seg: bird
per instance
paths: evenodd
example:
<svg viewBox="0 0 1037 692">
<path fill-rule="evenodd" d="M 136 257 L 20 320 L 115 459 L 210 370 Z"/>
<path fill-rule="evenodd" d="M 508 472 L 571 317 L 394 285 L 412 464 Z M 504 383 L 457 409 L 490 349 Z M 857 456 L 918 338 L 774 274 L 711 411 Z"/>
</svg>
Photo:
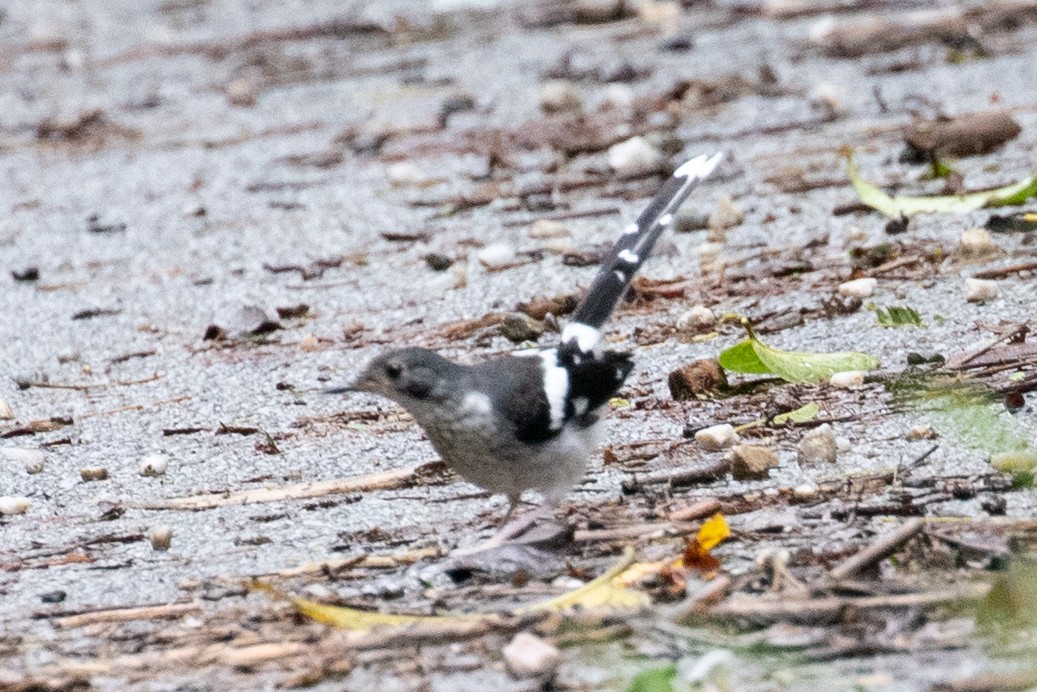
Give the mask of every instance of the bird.
<svg viewBox="0 0 1037 692">
<path fill-rule="evenodd" d="M 636 221 L 625 227 L 561 333 L 560 343 L 554 348 L 523 350 L 472 365 L 457 364 L 426 348 L 412 347 L 393 350 L 373 358 L 350 385 L 324 390 L 329 393 L 366 392 L 388 398 L 405 408 L 422 428 L 445 464 L 466 480 L 494 494 L 504 494 L 509 502 L 504 528 L 485 546 L 498 545 L 528 529 L 546 510 L 556 508 L 583 477 L 591 456 L 603 439 L 602 411 L 622 386 L 635 364 L 630 353 L 602 349 L 602 329 L 662 233 L 673 224 L 676 212 L 694 188 L 711 175 L 723 154 L 695 156 L 675 169 Z M 524 518 L 508 522 L 524 491 L 537 490 L 543 495 L 543 504 Z"/>
</svg>

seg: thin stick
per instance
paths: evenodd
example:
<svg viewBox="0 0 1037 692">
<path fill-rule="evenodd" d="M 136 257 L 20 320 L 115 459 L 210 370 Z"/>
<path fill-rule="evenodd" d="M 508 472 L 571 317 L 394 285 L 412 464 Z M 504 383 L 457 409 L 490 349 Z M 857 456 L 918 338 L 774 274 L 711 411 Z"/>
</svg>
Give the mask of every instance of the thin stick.
<svg viewBox="0 0 1037 692">
<path fill-rule="evenodd" d="M 177 618 L 189 613 L 199 612 L 201 608 L 197 603 L 178 603 L 154 606 L 147 606 L 113 609 L 89 612 L 57 618 L 54 623 L 58 628 L 71 628 L 100 623 L 111 623 L 144 620 Z"/>
<path fill-rule="evenodd" d="M 182 497 L 143 503 L 140 508 L 158 510 L 200 510 L 226 506 L 273 502 L 296 499 L 303 499 L 358 492 L 404 488 L 417 482 L 422 466 L 376 473 L 361 477 L 296 484 L 277 488 L 268 488 Z"/>
<path fill-rule="evenodd" d="M 924 520 L 918 518 L 910 520 L 894 531 L 881 535 L 865 548 L 859 552 L 848 558 L 831 570 L 830 577 L 836 580 L 843 580 L 853 576 L 896 552 L 900 547 L 924 529 L 925 525 Z"/>
</svg>

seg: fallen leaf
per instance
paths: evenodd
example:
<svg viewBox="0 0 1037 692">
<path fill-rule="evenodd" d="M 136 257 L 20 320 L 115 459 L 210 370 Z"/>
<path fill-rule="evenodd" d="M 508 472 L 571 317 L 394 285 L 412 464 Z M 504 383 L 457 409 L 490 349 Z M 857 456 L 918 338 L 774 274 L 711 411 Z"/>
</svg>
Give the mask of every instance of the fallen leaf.
<svg viewBox="0 0 1037 692">
<path fill-rule="evenodd" d="M 861 178 L 858 170 L 850 155 L 846 155 L 847 167 L 851 182 L 862 203 L 891 218 L 909 217 L 921 213 L 965 213 L 985 207 L 1013 205 L 1021 204 L 1037 193 L 1037 173 L 1018 182 L 994 189 L 957 195 L 931 196 L 898 196 L 892 197 L 877 186 Z"/>
<path fill-rule="evenodd" d="M 790 422 L 800 424 L 808 422 L 817 416 L 820 411 L 820 407 L 815 402 L 810 402 L 797 409 L 776 415 L 772 419 L 773 425 L 784 425 Z"/>
<path fill-rule="evenodd" d="M 749 338 L 721 352 L 718 359 L 722 367 L 730 371 L 748 374 L 773 374 L 791 383 L 819 383 L 827 380 L 836 372 L 869 370 L 878 366 L 878 360 L 867 354 L 855 352 L 815 353 L 784 351 L 769 346 L 758 340 L 747 320 L 742 322 L 749 332 Z"/>
<path fill-rule="evenodd" d="M 730 530 L 726 521 L 722 514 L 718 512 L 701 526 L 695 538 L 687 541 L 683 555 L 680 561 L 681 565 L 689 569 L 693 569 L 707 573 L 716 571 L 721 567 L 720 562 L 709 552 L 721 542 L 730 536 Z"/>
</svg>

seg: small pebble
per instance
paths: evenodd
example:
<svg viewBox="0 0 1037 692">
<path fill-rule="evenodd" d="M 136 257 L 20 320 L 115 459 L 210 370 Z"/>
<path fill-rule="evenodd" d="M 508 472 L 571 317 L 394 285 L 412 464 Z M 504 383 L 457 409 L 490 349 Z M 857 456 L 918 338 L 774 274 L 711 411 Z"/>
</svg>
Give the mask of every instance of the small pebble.
<svg viewBox="0 0 1037 692">
<path fill-rule="evenodd" d="M 736 445 L 731 448 L 732 466 L 732 476 L 737 480 L 753 480 L 766 479 L 769 475 L 769 469 L 778 467 L 779 461 L 772 451 L 765 447 L 749 445 Z"/>
<path fill-rule="evenodd" d="M 968 302 L 985 302 L 997 298 L 999 291 L 997 281 L 971 278 L 965 279 L 965 286 L 966 298 Z"/>
<path fill-rule="evenodd" d="M 386 171 L 387 178 L 392 185 L 397 187 L 412 186 L 421 186 L 429 183 L 429 177 L 416 163 L 409 161 L 400 161 L 389 166 Z"/>
<path fill-rule="evenodd" d="M 709 242 L 724 242 L 726 238 L 725 230 L 739 225 L 744 222 L 744 211 L 727 195 L 723 195 L 719 200 L 716 207 L 709 215 L 707 220 L 708 238 Z"/>
<path fill-rule="evenodd" d="M 88 482 L 105 480 L 109 478 L 109 474 L 107 468 L 100 466 L 95 467 L 85 467 L 81 469 L 80 473 L 82 480 Z"/>
<path fill-rule="evenodd" d="M 989 254 L 996 251 L 998 247 L 989 231 L 984 228 L 973 228 L 962 232 L 960 240 L 960 247 L 963 254 L 977 256 Z"/>
<path fill-rule="evenodd" d="M 561 663 L 562 657 L 560 650 L 545 640 L 529 632 L 519 632 L 501 651 L 505 662 L 510 672 L 516 677 L 520 678 L 548 676 L 554 673 Z"/>
<path fill-rule="evenodd" d="M 721 243 L 705 242 L 698 247 L 699 255 L 700 272 L 704 275 L 720 274 L 723 271 L 724 265 L 720 257 L 723 247 Z"/>
<path fill-rule="evenodd" d="M 929 426 L 914 426 L 905 435 L 905 439 L 909 441 L 929 440 L 936 439 L 938 435 L 935 429 Z"/>
<path fill-rule="evenodd" d="M 497 270 L 506 268 L 512 266 L 516 263 L 516 252 L 511 246 L 503 243 L 494 243 L 479 250 L 476 256 L 478 261 L 486 268 L 490 270 Z"/>
<path fill-rule="evenodd" d="M 668 385 L 672 398 L 677 401 L 693 400 L 713 394 L 728 387 L 725 373 L 717 361 L 713 359 L 706 359 L 693 362 L 672 371 L 668 377 Z"/>
<path fill-rule="evenodd" d="M 616 144 L 610 147 L 607 154 L 608 165 L 619 174 L 633 174 L 646 172 L 654 170 L 660 166 L 663 160 L 663 155 L 658 149 L 641 136 L 637 136 Z"/>
<path fill-rule="evenodd" d="M 536 340 L 544 333 L 544 324 L 520 312 L 507 314 L 502 321 L 501 332 L 503 336 L 514 343 L 519 343 Z"/>
<path fill-rule="evenodd" d="M 614 83 L 606 86 L 603 92 L 602 105 L 607 108 L 622 109 L 630 108 L 634 102 L 634 91 L 627 85 Z"/>
<path fill-rule="evenodd" d="M 563 223 L 559 221 L 546 219 L 541 219 L 534 222 L 530 227 L 528 231 L 529 237 L 535 239 L 553 239 L 569 237 L 571 234 L 569 228 Z"/>
<path fill-rule="evenodd" d="M 241 78 L 230 81 L 226 86 L 225 92 L 228 100 L 232 105 L 244 107 L 250 107 L 255 105 L 260 91 L 258 86 L 254 80 L 246 78 Z"/>
<path fill-rule="evenodd" d="M 681 315 L 677 320 L 676 325 L 679 330 L 686 331 L 684 330 L 698 331 L 710 328 L 714 326 L 716 322 L 716 317 L 712 310 L 702 305 L 697 305 Z"/>
<path fill-rule="evenodd" d="M 160 476 L 165 474 L 168 466 L 169 459 L 167 455 L 158 454 L 156 455 L 149 455 L 142 458 L 140 462 L 139 471 L 140 475 L 145 476 Z"/>
<path fill-rule="evenodd" d="M 798 446 L 798 457 L 800 462 L 805 464 L 836 463 L 838 449 L 834 432 L 830 424 L 826 423 L 807 432 L 803 437 Z"/>
<path fill-rule="evenodd" d="M 319 340 L 314 335 L 309 334 L 300 339 L 299 346 L 302 351 L 307 353 L 316 351 L 320 349 Z"/>
<path fill-rule="evenodd" d="M 64 602 L 67 595 L 65 591 L 59 590 L 54 590 L 56 591 L 47 592 L 40 595 L 41 602 L 51 604 Z"/>
<path fill-rule="evenodd" d="M 583 102 L 578 92 L 571 82 L 564 80 L 553 80 L 546 83 L 541 87 L 539 95 L 539 103 L 542 110 L 546 113 L 554 113 L 579 110 L 582 108 Z"/>
<path fill-rule="evenodd" d="M 154 527 L 151 534 L 151 544 L 154 550 L 159 551 L 165 551 L 170 548 L 173 535 L 173 530 L 171 526 L 165 525 Z"/>
<path fill-rule="evenodd" d="M 794 499 L 801 501 L 808 501 L 816 498 L 819 494 L 819 490 L 818 486 L 809 483 L 794 487 L 792 492 Z"/>
<path fill-rule="evenodd" d="M 842 86 L 831 82 L 822 82 L 814 85 L 810 90 L 808 98 L 812 107 L 820 111 L 827 117 L 833 119 L 844 115 L 849 111 L 846 102 L 846 92 Z"/>
<path fill-rule="evenodd" d="M 8 402 L 0 397 L 0 420 L 12 420 L 15 416 L 12 408 Z"/>
<path fill-rule="evenodd" d="M 877 279 L 872 277 L 868 277 L 845 282 L 839 285 L 838 290 L 839 294 L 844 296 L 862 298 L 866 298 L 873 295 L 877 286 Z"/>
<path fill-rule="evenodd" d="M 848 438 L 839 436 L 840 437 L 836 437 L 836 445 L 838 453 L 846 453 L 851 451 L 853 447 L 851 442 Z"/>
<path fill-rule="evenodd" d="M 453 263 L 453 259 L 446 255 L 438 253 L 429 253 L 424 258 L 430 269 L 439 272 L 449 269 Z"/>
<path fill-rule="evenodd" d="M 29 499 L 25 497 L 13 496 L 4 496 L 0 498 L 0 515 L 14 515 L 26 513 L 31 503 Z"/>
<path fill-rule="evenodd" d="M 42 451 L 37 449 L 16 447 L 8 447 L 6 448 L 0 448 L 0 458 L 2 458 L 7 462 L 24 465 L 25 471 L 30 474 L 37 474 L 43 471 L 45 463 L 45 457 Z"/>
<path fill-rule="evenodd" d="M 857 371 L 846 371 L 833 373 L 830 379 L 830 383 L 833 387 L 844 388 L 850 388 L 860 386 L 864 384 L 864 373 Z"/>
<path fill-rule="evenodd" d="M 694 436 L 697 443 L 705 449 L 711 451 L 719 451 L 731 447 L 740 440 L 733 427 L 729 424 L 720 424 L 697 431 Z"/>
</svg>

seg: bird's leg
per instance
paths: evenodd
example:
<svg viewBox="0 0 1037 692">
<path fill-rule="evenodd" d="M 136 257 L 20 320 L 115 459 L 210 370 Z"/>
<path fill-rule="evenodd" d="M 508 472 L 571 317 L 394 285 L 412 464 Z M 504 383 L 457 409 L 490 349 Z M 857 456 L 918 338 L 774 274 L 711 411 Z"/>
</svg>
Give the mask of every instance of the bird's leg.
<svg viewBox="0 0 1037 692">
<path fill-rule="evenodd" d="M 509 507 L 504 516 L 504 524 L 492 537 L 483 542 L 471 547 L 453 551 L 452 555 L 460 556 L 473 554 L 496 548 L 521 535 L 531 528 L 548 510 L 553 510 L 558 503 L 549 500 L 531 510 L 512 518 L 516 508 L 520 501 L 520 494 L 508 494 Z"/>
</svg>

